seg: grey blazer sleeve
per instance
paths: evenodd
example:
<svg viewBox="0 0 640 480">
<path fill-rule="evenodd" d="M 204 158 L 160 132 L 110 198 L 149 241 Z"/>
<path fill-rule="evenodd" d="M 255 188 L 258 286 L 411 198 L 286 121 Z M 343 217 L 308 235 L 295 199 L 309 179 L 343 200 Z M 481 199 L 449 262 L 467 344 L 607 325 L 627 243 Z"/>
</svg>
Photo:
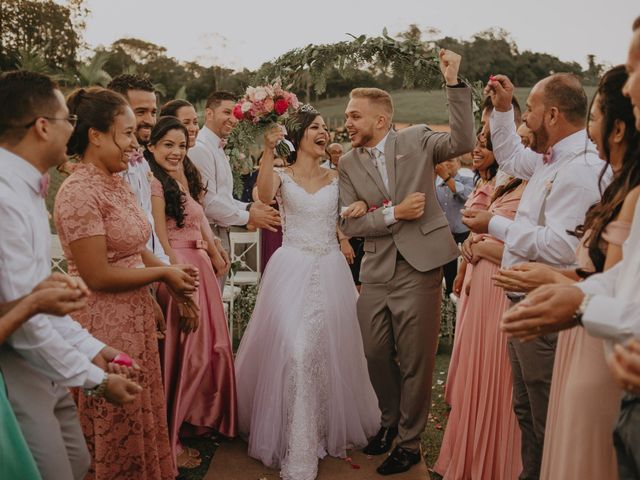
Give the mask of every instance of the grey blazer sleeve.
<svg viewBox="0 0 640 480">
<path fill-rule="evenodd" d="M 431 151 L 434 164 L 439 163 L 448 159 L 465 154 L 473 150 L 475 142 L 475 131 L 471 90 L 469 86 L 461 88 L 446 88 L 449 107 L 449 117 L 450 133 L 434 132 L 426 128 L 422 135 L 423 150 Z"/>
<path fill-rule="evenodd" d="M 344 234 L 350 237 L 366 237 L 385 236 L 390 234 L 391 230 L 385 224 L 382 208 L 372 211 L 357 219 L 351 218 L 346 219 L 339 216 L 339 227 Z M 358 197 L 350 179 L 347 169 L 344 167 L 339 169 L 339 188 L 340 206 L 346 207 L 357 201 L 362 199 Z"/>
</svg>

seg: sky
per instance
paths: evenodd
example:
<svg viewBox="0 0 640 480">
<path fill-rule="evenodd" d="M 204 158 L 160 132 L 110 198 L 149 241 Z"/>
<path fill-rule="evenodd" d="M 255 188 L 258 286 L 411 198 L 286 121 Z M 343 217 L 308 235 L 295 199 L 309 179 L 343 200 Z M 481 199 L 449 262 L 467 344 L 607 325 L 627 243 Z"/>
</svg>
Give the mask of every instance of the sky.
<svg viewBox="0 0 640 480">
<path fill-rule="evenodd" d="M 468 40 L 473 34 L 491 27 L 498 27 L 507 30 L 520 49 L 549 53 L 565 61 L 576 61 L 586 66 L 586 54 L 595 54 L 599 62 L 614 65 L 625 61 L 633 19 L 640 14 L 640 2 L 636 0 L 489 0 L 322 0 L 313 2 L 301 0 L 171 0 L 85 0 L 91 12 L 84 35 L 90 47 L 107 46 L 119 38 L 134 37 L 166 47 L 168 55 L 184 61 L 194 60 L 206 66 L 215 64 L 236 69 L 246 68 L 253 69 L 289 50 L 311 44 L 332 43 L 350 39 L 346 34 L 377 36 L 386 26 L 390 34 L 404 31 L 413 22 L 424 30 L 434 26 L 444 35 Z"/>
</svg>

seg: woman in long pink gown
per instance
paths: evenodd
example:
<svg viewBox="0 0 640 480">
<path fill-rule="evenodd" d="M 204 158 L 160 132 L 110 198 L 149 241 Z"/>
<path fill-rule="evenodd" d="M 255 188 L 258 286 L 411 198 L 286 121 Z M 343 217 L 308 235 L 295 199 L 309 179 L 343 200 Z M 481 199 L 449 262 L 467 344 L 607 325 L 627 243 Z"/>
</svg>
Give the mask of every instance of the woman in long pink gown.
<svg viewBox="0 0 640 480">
<path fill-rule="evenodd" d="M 618 415 L 621 391 L 614 381 L 606 362 L 603 340 L 588 335 L 583 328 L 578 327 L 559 332 L 545 432 L 545 439 L 540 479 L 575 478 L 613 479 L 618 478 L 616 455 L 613 443 L 613 428 Z M 609 269 L 622 259 L 621 245 L 628 235 L 638 195 L 634 189 L 640 184 L 640 165 L 636 153 L 640 143 L 640 135 L 635 128 L 635 121 L 630 100 L 622 95 L 622 88 L 628 76 L 623 66 L 617 66 L 604 74 L 592 103 L 588 128 L 590 137 L 596 145 L 601 159 L 610 163 L 615 177 L 603 193 L 602 201 L 590 209 L 578 233 L 585 231 L 576 252 L 577 260 L 581 272 L 598 272 Z M 526 264 L 502 273 L 506 280 L 525 291 L 541 284 L 577 281 L 576 271 L 559 271 L 540 264 Z"/>
<path fill-rule="evenodd" d="M 167 116 L 160 119 L 152 131 L 150 141 L 145 154 L 155 178 L 151 179 L 152 207 L 157 235 L 172 263 L 189 264 L 198 268 L 199 274 L 198 302 L 200 313 L 197 328 L 180 315 L 178 304 L 166 287 L 160 286 L 156 295 L 166 317 L 166 332 L 163 344 L 163 372 L 168 414 L 171 445 L 180 466 L 189 460 L 178 456 L 184 453 L 180 443 L 180 435 L 199 435 L 218 433 L 228 437 L 236 436 L 237 415 L 235 379 L 232 349 L 220 291 L 213 265 L 224 275 L 228 266 L 220 253 L 222 247 L 216 241 L 206 220 L 202 206 L 194 199 L 202 196 L 204 189 L 199 172 L 186 157 L 187 143 L 187 129 L 174 117 Z"/>
<path fill-rule="evenodd" d="M 506 347 L 506 337 L 500 330 L 500 319 L 508 304 L 504 291 L 493 284 L 492 277 L 499 269 L 503 244 L 487 234 L 473 249 L 475 263 L 473 273 L 468 282 L 470 288 L 462 325 L 456 332 L 457 346 L 464 356 L 458 361 L 456 377 L 448 384 L 452 407 L 449 417 L 440 453 L 433 470 L 447 479 L 477 479 L 510 480 L 516 479 L 521 470 L 520 449 L 520 433 L 517 421 L 512 409 L 512 395 L 511 370 Z M 499 196 L 488 209 L 494 214 L 514 218 L 525 185 L 516 179 L 503 188 L 495 190 Z"/>
<path fill-rule="evenodd" d="M 486 210 L 491 203 L 495 185 L 495 179 L 497 171 L 497 163 L 491 149 L 490 140 L 488 144 L 484 135 L 479 135 L 473 153 L 473 167 L 475 171 L 475 180 L 476 186 L 465 203 L 465 208 Z M 467 291 L 474 267 L 463 259 L 459 267 L 458 274 L 454 282 L 454 291 L 459 297 L 456 307 L 456 333 L 445 386 L 445 401 L 450 405 L 452 404 L 451 387 L 456 374 L 461 352 L 457 334 L 463 329 L 467 300 Z M 475 234 L 471 233 L 470 238 L 475 238 Z"/>
<path fill-rule="evenodd" d="M 136 379 L 143 389 L 134 402 L 121 406 L 110 405 L 104 398 L 87 397 L 78 391 L 75 396 L 80 420 L 92 458 L 92 464 L 87 479 L 110 480 L 172 480 L 176 473 L 170 450 L 153 304 L 149 286 L 158 281 L 168 282 L 183 297 L 191 280 L 190 275 L 178 267 L 160 266 L 144 268 L 146 262 L 153 263 L 145 248 L 151 227 L 128 185 L 117 173 L 128 167 L 128 157 L 135 147 L 135 117 L 126 100 L 118 94 L 98 87 L 81 89 L 72 94 L 67 101 L 70 113 L 78 116 L 78 123 L 68 145 L 68 153 L 81 156 L 81 163 L 65 181 L 56 196 L 54 215 L 56 225 L 68 264 L 69 275 L 80 275 L 92 291 L 87 307 L 73 314 L 74 318 L 100 340 L 130 355 L 141 369 Z"/>
</svg>

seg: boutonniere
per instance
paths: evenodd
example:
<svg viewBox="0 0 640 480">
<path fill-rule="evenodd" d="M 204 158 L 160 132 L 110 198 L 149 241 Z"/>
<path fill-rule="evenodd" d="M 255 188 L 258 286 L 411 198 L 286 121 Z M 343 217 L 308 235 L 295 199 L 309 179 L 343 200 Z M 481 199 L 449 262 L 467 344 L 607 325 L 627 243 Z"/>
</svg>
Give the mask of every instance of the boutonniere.
<svg viewBox="0 0 640 480">
<path fill-rule="evenodd" d="M 382 201 L 382 206 L 383 210 L 393 207 L 391 200 L 386 199 Z M 369 207 L 368 212 L 369 213 L 373 212 L 379 208 L 381 208 L 377 205 L 374 204 Z"/>
<path fill-rule="evenodd" d="M 545 186 L 545 191 L 547 195 L 550 193 L 554 182 L 557 176 L 557 172 L 552 178 L 546 181 Z"/>
</svg>

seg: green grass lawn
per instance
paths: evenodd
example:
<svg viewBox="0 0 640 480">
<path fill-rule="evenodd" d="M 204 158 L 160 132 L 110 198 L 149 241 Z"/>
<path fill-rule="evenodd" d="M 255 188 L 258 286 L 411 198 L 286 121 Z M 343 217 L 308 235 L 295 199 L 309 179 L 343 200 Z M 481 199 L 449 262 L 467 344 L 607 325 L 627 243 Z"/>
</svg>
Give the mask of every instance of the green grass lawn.
<svg viewBox="0 0 640 480">
<path fill-rule="evenodd" d="M 390 92 L 393 98 L 395 110 L 394 121 L 401 123 L 411 123 L 444 124 L 448 123 L 448 114 L 445 93 L 441 90 L 432 90 L 428 91 L 418 90 L 401 90 Z M 344 110 L 348 102 L 348 97 L 338 97 L 319 101 L 314 105 L 321 113 L 330 128 L 334 129 L 343 124 Z M 531 88 L 516 88 L 516 95 L 523 109 L 529 92 Z M 595 91 L 595 87 L 584 87 L 590 99 Z"/>
</svg>

